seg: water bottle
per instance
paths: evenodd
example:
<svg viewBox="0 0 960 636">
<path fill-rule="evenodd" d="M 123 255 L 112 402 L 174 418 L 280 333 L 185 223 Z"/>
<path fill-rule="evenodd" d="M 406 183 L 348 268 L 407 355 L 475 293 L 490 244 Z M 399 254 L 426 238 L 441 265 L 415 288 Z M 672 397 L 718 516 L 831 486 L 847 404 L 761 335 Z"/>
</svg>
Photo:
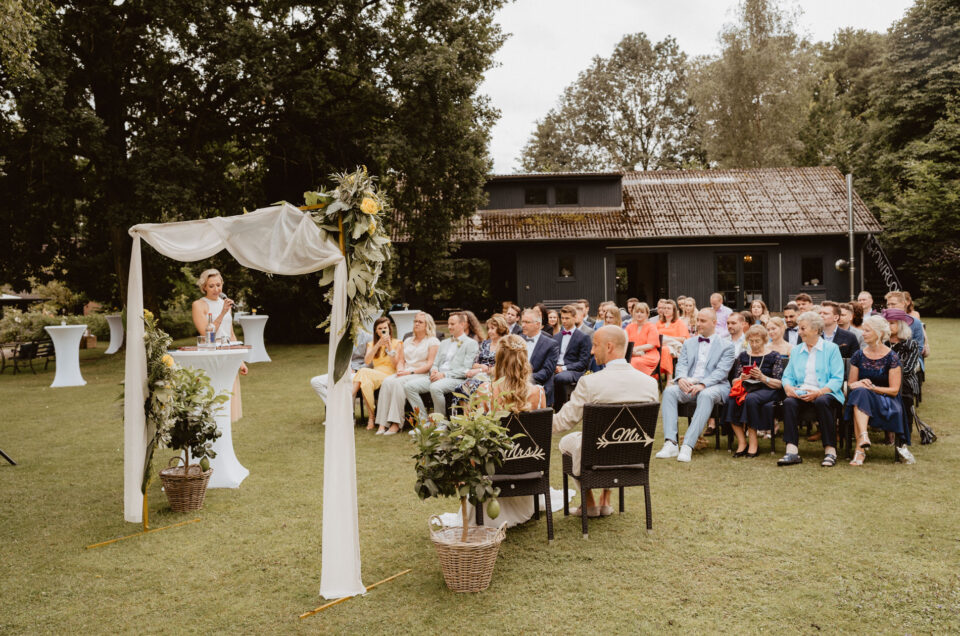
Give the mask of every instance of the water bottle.
<svg viewBox="0 0 960 636">
<path fill-rule="evenodd" d="M 208 322 L 206 328 L 206 340 L 208 344 L 215 345 L 216 341 L 216 328 L 212 317 L 212 313 L 208 313 Z"/>
</svg>

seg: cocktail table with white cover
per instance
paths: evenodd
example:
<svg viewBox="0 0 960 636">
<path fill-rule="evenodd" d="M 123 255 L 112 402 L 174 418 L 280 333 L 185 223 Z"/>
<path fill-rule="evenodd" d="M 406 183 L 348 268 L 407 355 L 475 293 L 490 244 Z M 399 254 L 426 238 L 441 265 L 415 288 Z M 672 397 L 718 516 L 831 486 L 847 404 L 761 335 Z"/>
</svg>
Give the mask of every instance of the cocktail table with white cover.
<svg viewBox="0 0 960 636">
<path fill-rule="evenodd" d="M 87 325 L 78 325 L 48 326 L 43 328 L 50 334 L 54 345 L 56 360 L 56 371 L 54 380 L 50 387 L 84 386 L 87 382 L 82 377 L 79 366 L 79 348 L 82 337 L 87 329 Z"/>
<path fill-rule="evenodd" d="M 266 315 L 251 315 L 243 315 L 239 320 L 239 322 L 243 330 L 243 343 L 251 347 L 249 356 L 245 361 L 249 363 L 272 361 L 265 349 L 263 338 L 265 324 L 269 317 Z"/>
<path fill-rule="evenodd" d="M 181 366 L 202 369 L 206 371 L 216 392 L 230 391 L 241 364 L 249 353 L 247 348 L 241 349 L 226 349 L 199 351 L 171 351 L 170 353 Z M 230 414 L 230 401 L 215 412 L 217 425 L 222 434 L 211 446 L 218 455 L 209 461 L 213 470 L 208 488 L 237 488 L 250 472 L 238 461 L 233 447 Z"/>
<path fill-rule="evenodd" d="M 123 343 L 124 335 L 123 319 L 121 315 L 107 315 L 106 319 L 110 328 L 110 343 L 108 349 L 104 352 L 107 354 L 114 354 L 120 349 Z"/>
<path fill-rule="evenodd" d="M 393 320 L 397 329 L 397 338 L 402 339 L 408 333 L 413 332 L 413 322 L 415 317 L 421 310 L 399 310 L 390 312 L 390 316 Z"/>
</svg>

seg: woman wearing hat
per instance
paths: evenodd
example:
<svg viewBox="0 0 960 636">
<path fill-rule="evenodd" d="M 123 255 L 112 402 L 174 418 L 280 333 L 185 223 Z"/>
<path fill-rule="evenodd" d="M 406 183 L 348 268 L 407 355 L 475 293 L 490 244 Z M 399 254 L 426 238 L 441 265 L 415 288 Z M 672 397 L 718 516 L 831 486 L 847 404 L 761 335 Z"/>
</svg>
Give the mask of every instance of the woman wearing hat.
<svg viewBox="0 0 960 636">
<path fill-rule="evenodd" d="M 879 428 L 895 435 L 903 435 L 903 416 L 901 400 L 899 396 L 902 379 L 902 370 L 899 356 L 883 342 L 890 339 L 889 322 L 881 316 L 870 316 L 864 320 L 862 328 L 865 345 L 863 349 L 855 351 L 851 357 L 848 384 L 849 393 L 846 400 L 845 417 L 852 420 L 857 443 L 855 454 L 849 465 L 860 466 L 864 463 L 867 451 L 871 446 L 867 427 Z"/>
<path fill-rule="evenodd" d="M 919 392 L 920 384 L 917 372 L 922 353 L 919 345 L 912 337 L 912 325 L 914 318 L 903 310 L 897 309 L 885 309 L 881 315 L 888 322 L 890 330 L 889 346 L 900 358 L 902 371 L 901 392 L 901 398 L 903 403 L 904 421 L 902 440 L 897 440 L 897 449 L 898 455 L 909 463 L 913 463 L 913 457 L 908 448 L 911 443 L 911 422 L 908 414 L 915 398 Z"/>
</svg>

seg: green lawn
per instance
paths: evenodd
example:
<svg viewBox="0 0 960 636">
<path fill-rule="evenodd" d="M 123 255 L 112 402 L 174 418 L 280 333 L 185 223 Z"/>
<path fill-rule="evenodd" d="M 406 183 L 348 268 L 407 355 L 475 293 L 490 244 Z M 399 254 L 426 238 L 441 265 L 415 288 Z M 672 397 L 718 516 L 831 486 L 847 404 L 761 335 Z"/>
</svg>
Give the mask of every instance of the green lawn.
<svg viewBox="0 0 960 636">
<path fill-rule="evenodd" d="M 118 401 L 124 359 L 97 350 L 81 352 L 86 387 L 50 389 L 54 369 L 35 375 L 0 375 L 0 446 L 21 465 L 0 464 L 0 633 L 162 633 L 205 632 L 446 633 L 630 633 L 658 631 L 943 633 L 960 631 L 960 466 L 954 414 L 960 410 L 960 320 L 930 320 L 929 331 L 934 345 L 921 413 L 940 438 L 932 447 L 915 446 L 916 466 L 893 465 L 893 448 L 875 443 L 865 468 L 819 468 L 820 445 L 804 444 L 804 465 L 783 469 L 766 453 L 756 460 L 733 460 L 726 451 L 699 451 L 690 465 L 655 459 L 652 474 L 654 532 L 645 532 L 641 490 L 628 490 L 627 514 L 591 522 L 590 540 L 580 538 L 579 519 L 556 517 L 556 542 L 548 547 L 544 520 L 508 531 L 489 590 L 473 596 L 448 592 L 426 529 L 428 515 L 455 509 L 454 501 L 418 501 L 413 491 L 412 444 L 406 435 L 384 438 L 356 429 L 363 579 L 367 585 L 410 567 L 412 573 L 301 622 L 297 616 L 319 604 L 323 437 L 321 404 L 306 382 L 326 364 L 325 347 L 268 347 L 274 362 L 254 365 L 243 387 L 245 418 L 233 426 L 236 455 L 252 472 L 239 490 L 211 490 L 199 515 L 171 514 L 156 481 L 149 492 L 153 527 L 200 516 L 201 522 L 88 551 L 83 546 L 139 530 L 122 518 L 122 426 Z M 559 454 L 554 450 L 554 487 L 560 487 Z"/>
</svg>

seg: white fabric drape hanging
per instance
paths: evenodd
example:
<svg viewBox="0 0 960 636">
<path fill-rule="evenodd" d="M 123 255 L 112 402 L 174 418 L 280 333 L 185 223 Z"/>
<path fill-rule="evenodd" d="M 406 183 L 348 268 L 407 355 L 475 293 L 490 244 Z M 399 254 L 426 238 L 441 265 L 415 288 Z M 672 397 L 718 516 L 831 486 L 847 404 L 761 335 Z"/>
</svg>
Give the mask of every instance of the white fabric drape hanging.
<svg viewBox="0 0 960 636">
<path fill-rule="evenodd" d="M 160 253 L 179 261 L 199 261 L 226 249 L 243 266 L 273 274 L 296 275 L 314 272 L 335 264 L 334 296 L 328 375 L 332 378 L 337 335 L 345 323 L 347 275 L 345 261 L 337 245 L 331 240 L 322 240 L 318 228 L 309 216 L 292 205 L 282 204 L 242 215 L 164 224 L 140 224 L 129 229 L 133 238 L 127 296 L 127 324 L 128 344 L 126 352 L 124 422 L 124 518 L 131 522 L 141 522 L 143 499 L 140 489 L 148 435 L 143 407 L 147 392 L 146 356 L 143 341 L 143 302 L 140 239 L 145 240 Z M 361 582 L 354 437 L 349 382 L 345 380 L 330 388 L 326 412 L 322 541 L 321 594 L 327 599 L 362 594 L 366 590 Z"/>
</svg>

